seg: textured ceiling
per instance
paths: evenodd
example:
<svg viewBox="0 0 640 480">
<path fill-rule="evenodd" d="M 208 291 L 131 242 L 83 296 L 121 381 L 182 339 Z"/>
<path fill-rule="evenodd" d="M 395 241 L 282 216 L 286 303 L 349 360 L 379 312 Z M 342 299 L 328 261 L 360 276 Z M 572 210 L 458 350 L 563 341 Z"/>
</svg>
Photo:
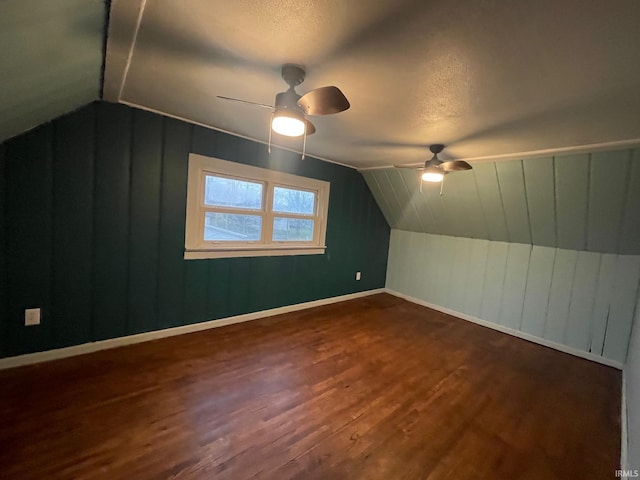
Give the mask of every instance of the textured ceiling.
<svg viewBox="0 0 640 480">
<path fill-rule="evenodd" d="M 31 0 L 1 0 L 0 5 L 0 141 L 6 139 L 93 101 L 99 98 L 101 73 L 103 58 L 103 41 L 106 11 L 104 0 L 59 0 L 53 1 Z"/>
<path fill-rule="evenodd" d="M 502 1 L 486 0 L 379 0 L 366 2 L 294 0 L 265 1 L 187 0 L 115 0 L 112 4 L 106 64 L 105 99 L 136 105 L 263 141 L 268 139 L 269 111 L 216 99 L 217 94 L 272 104 L 275 94 L 286 88 L 279 75 L 280 64 L 291 62 L 307 66 L 307 80 L 298 88 L 299 92 L 330 84 L 339 85 L 351 102 L 353 108 L 336 116 L 315 118 L 318 133 L 309 139 L 307 149 L 317 156 L 362 168 L 424 161 L 428 143 L 448 144 L 447 155 L 458 159 L 533 154 L 542 150 L 567 151 L 587 145 L 634 145 L 640 136 L 640 1 L 586 2 L 579 0 Z M 299 150 L 300 139 L 284 144 Z"/>
<path fill-rule="evenodd" d="M 447 235 L 605 253 L 640 254 L 640 149 L 636 149 L 521 160 L 477 163 L 471 171 L 458 172 L 445 176 L 443 196 L 439 195 L 440 184 L 424 184 L 420 194 L 418 171 L 402 169 L 376 169 L 363 172 L 366 181 L 391 227 L 396 229 Z"/>
</svg>

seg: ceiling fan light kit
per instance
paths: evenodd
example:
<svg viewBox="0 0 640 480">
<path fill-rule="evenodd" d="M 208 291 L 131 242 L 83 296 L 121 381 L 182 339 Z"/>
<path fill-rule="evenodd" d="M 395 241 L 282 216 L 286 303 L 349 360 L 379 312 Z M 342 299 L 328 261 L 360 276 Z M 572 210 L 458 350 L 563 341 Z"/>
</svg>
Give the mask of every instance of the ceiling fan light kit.
<svg viewBox="0 0 640 480">
<path fill-rule="evenodd" d="M 434 166 L 430 166 L 425 169 L 424 170 L 420 178 L 424 181 L 436 183 L 442 181 L 445 173 L 441 171 L 441 170 Z"/>
<path fill-rule="evenodd" d="M 438 154 L 443 151 L 445 145 L 439 144 L 429 146 L 429 150 L 433 153 L 433 157 L 425 161 L 423 167 L 413 167 L 398 165 L 394 166 L 397 168 L 420 170 L 420 190 L 422 193 L 422 183 L 427 182 L 436 183 L 441 182 L 440 196 L 442 193 L 442 185 L 444 182 L 444 176 L 452 172 L 468 170 L 473 169 L 470 164 L 461 160 L 453 160 L 443 161 L 438 158 Z"/>
<path fill-rule="evenodd" d="M 336 86 L 328 86 L 312 90 L 301 96 L 295 91 L 295 87 L 301 84 L 305 78 L 305 71 L 302 67 L 291 64 L 285 64 L 282 68 L 282 78 L 289 85 L 289 89 L 276 95 L 275 106 L 269 106 L 249 101 L 221 96 L 217 98 L 239 102 L 257 106 L 271 108 L 272 112 L 269 135 L 269 154 L 271 150 L 271 133 L 275 132 L 288 137 L 298 137 L 304 135 L 302 158 L 304 159 L 306 147 L 306 137 L 316 132 L 315 126 L 307 119 L 305 115 L 327 115 L 341 112 L 346 110 L 351 106 L 343 93 Z"/>
<path fill-rule="evenodd" d="M 306 125 L 303 118 L 294 112 L 290 112 L 285 110 L 280 111 L 276 110 L 274 113 L 271 124 L 272 131 L 285 136 L 296 137 L 304 134 L 306 129 Z"/>
</svg>

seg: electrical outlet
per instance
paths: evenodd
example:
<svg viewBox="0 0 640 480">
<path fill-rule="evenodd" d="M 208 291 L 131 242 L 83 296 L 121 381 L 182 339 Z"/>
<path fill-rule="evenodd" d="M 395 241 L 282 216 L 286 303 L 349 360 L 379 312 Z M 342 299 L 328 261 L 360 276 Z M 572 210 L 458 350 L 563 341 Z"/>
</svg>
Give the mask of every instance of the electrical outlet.
<svg viewBox="0 0 640 480">
<path fill-rule="evenodd" d="M 356 273 L 355 280 L 359 281 L 361 278 L 361 272 L 359 271 L 357 272 Z"/>
<path fill-rule="evenodd" d="M 25 326 L 39 325 L 41 320 L 41 308 L 33 308 L 31 309 L 25 309 Z"/>
</svg>

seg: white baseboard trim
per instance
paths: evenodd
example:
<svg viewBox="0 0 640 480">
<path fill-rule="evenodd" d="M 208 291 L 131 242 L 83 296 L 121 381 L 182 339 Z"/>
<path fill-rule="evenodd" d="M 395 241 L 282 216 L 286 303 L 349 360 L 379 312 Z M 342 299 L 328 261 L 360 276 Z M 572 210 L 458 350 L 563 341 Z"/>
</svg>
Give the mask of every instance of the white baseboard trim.
<svg viewBox="0 0 640 480">
<path fill-rule="evenodd" d="M 587 352 L 583 351 L 555 342 L 491 322 L 466 314 L 421 300 L 387 288 L 384 288 L 385 292 L 416 304 L 442 312 L 500 332 L 504 333 L 566 353 L 621 370 L 623 370 L 623 364 L 617 361 L 606 358 Z"/>
<path fill-rule="evenodd" d="M 254 320 L 340 302 L 386 292 L 384 288 L 370 290 L 280 307 L 219 319 L 133 335 L 88 343 L 57 349 L 27 354 L 0 359 L 0 370 L 60 359 L 133 344 L 210 329 Z"/>
<path fill-rule="evenodd" d="M 626 395 L 627 391 L 626 366 L 622 371 L 622 381 L 621 404 L 621 446 L 620 469 L 623 470 L 627 470 L 629 466 L 627 465 L 628 457 L 628 436 L 627 413 L 627 400 Z"/>
</svg>

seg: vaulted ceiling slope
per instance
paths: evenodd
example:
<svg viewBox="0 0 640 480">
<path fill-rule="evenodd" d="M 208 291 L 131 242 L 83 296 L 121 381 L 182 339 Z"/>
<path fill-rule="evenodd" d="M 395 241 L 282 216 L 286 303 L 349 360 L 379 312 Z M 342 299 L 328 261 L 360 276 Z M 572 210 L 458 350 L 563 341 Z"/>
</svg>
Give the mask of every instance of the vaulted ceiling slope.
<svg viewBox="0 0 640 480">
<path fill-rule="evenodd" d="M 103 42 L 106 13 L 105 0 L 2 0 L 0 4 L 0 141 L 4 140 L 75 109 L 99 98 L 103 55 Z"/>
<path fill-rule="evenodd" d="M 359 168 L 425 161 L 425 144 L 444 143 L 450 156 L 468 159 L 502 155 L 519 158 L 545 150 L 559 151 L 596 144 L 629 148 L 640 140 L 640 1 L 528 0 L 372 0 L 368 1 L 230 0 L 113 0 L 106 63 L 105 98 L 150 109 L 263 141 L 268 139 L 269 111 L 216 99 L 219 94 L 272 105 L 276 93 L 287 89 L 280 76 L 280 65 L 289 62 L 307 66 L 307 79 L 297 90 L 302 93 L 323 85 L 339 85 L 351 102 L 351 110 L 333 116 L 313 118 L 318 130 L 306 143 L 309 153 Z M 300 150 L 303 141 L 274 136 L 276 142 Z"/>
<path fill-rule="evenodd" d="M 476 163 L 472 171 L 458 172 L 445 176 L 443 196 L 439 196 L 440 184 L 425 184 L 420 194 L 418 171 L 399 169 L 379 169 L 362 172 L 369 186 L 391 227 L 396 229 L 447 235 L 606 253 L 640 254 L 640 149 L 635 149 L 511 161 Z"/>
</svg>

